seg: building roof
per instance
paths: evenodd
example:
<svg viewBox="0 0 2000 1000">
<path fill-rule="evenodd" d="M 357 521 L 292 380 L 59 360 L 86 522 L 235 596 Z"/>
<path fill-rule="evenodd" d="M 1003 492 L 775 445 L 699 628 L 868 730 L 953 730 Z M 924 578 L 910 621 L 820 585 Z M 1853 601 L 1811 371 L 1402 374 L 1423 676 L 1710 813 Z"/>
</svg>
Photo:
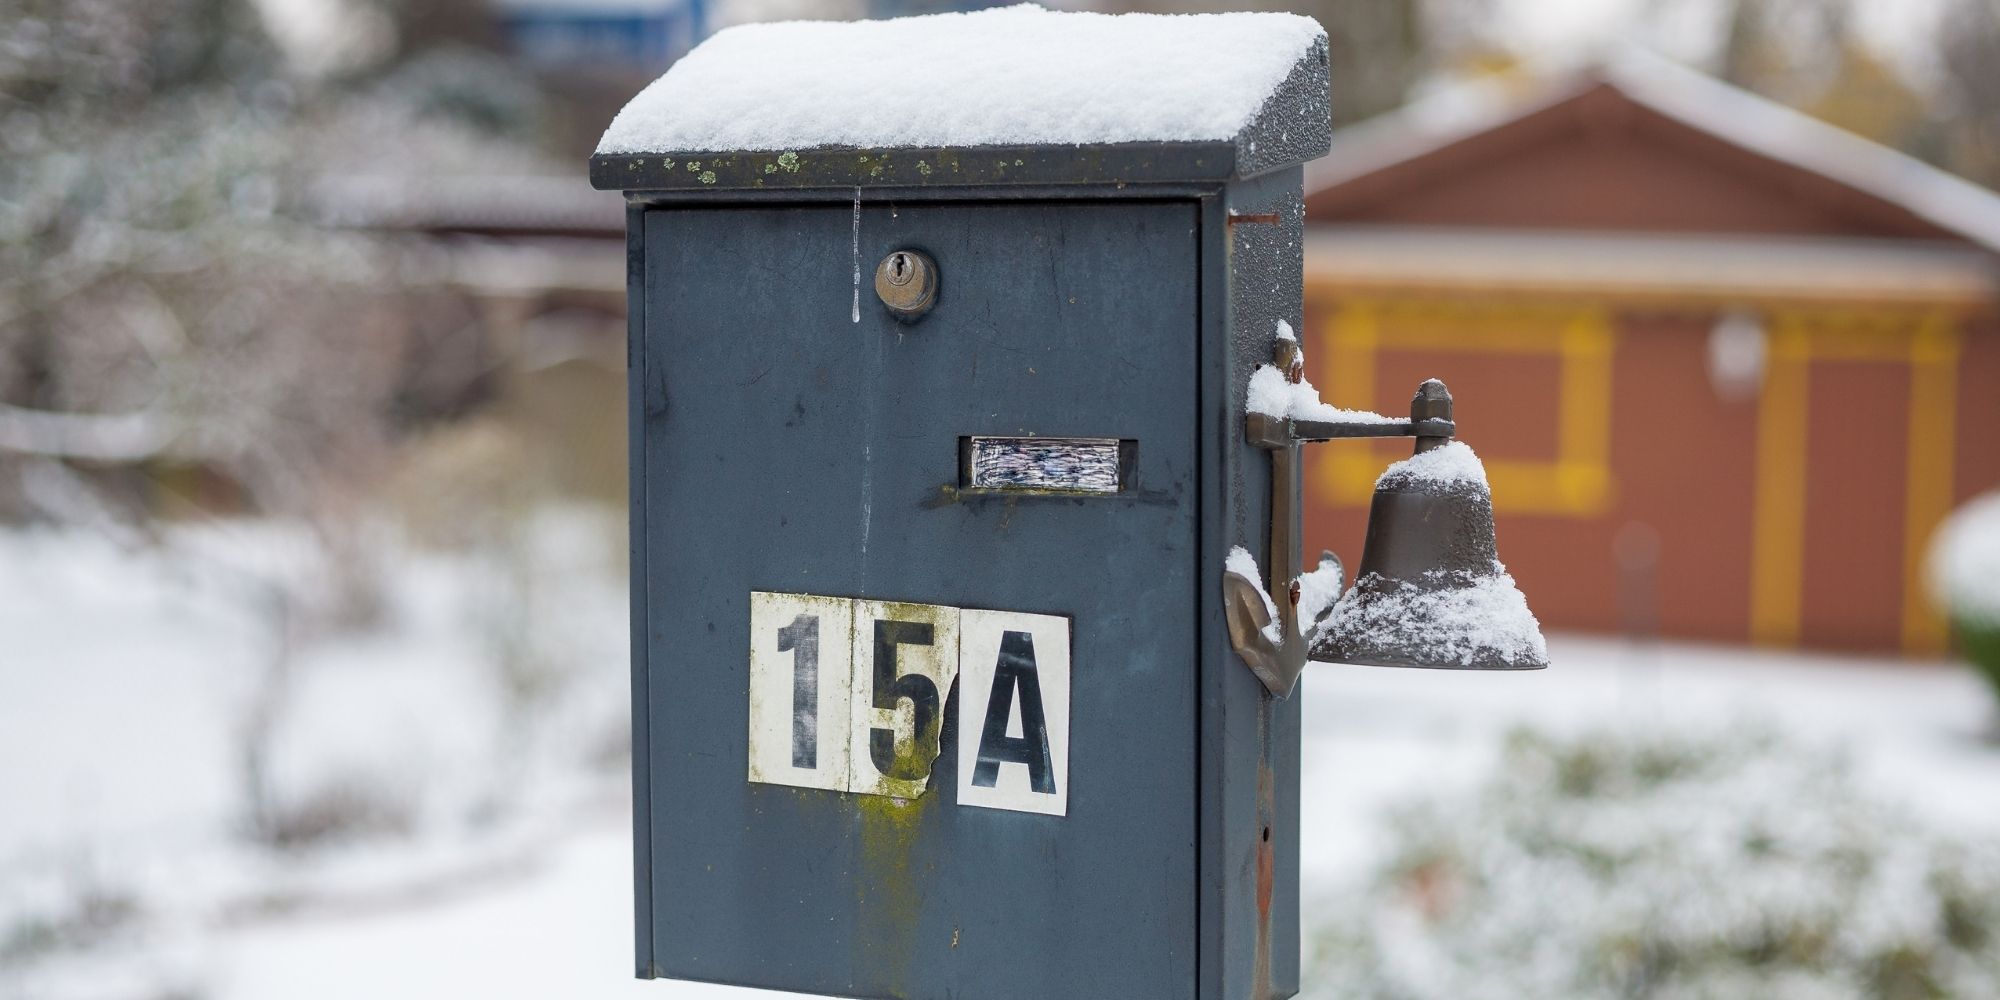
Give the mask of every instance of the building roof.
<svg viewBox="0 0 2000 1000">
<path fill-rule="evenodd" d="M 1309 197 L 1360 182 L 1518 123 L 1606 88 L 1636 105 L 1750 155 L 1821 178 L 1857 194 L 1892 205 L 1941 232 L 2000 254 L 2000 195 L 1909 156 L 1660 57 L 1632 49 L 1578 71 L 1556 73 L 1541 86 L 1524 89 L 1519 78 L 1492 77 L 1446 89 L 1393 112 L 1336 132 L 1328 155 L 1308 165 L 1306 188 Z"/>
</svg>

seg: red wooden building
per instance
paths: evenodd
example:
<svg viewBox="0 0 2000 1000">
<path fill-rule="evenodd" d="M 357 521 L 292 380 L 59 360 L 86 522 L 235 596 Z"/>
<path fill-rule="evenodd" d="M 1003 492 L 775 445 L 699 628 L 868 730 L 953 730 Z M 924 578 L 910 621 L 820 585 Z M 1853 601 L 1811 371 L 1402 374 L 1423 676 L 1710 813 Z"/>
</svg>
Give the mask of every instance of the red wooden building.
<svg viewBox="0 0 2000 1000">
<path fill-rule="evenodd" d="M 1457 395 L 1461 434 L 1486 460 L 1500 517 L 1501 552 L 1547 627 L 1835 648 L 1939 652 L 1949 637 L 1921 586 L 1922 555 L 1931 530 L 1956 503 L 2000 484 L 2000 195 L 1679 66 L 1631 58 L 1537 86 L 1501 80 L 1452 91 L 1340 133 L 1330 156 L 1308 169 L 1306 269 L 1309 373 L 1329 402 L 1398 412 L 1422 377 L 1443 377 Z M 1307 475 L 1308 544 L 1357 557 L 1373 478 L 1397 449 L 1349 444 L 1317 448 Z"/>
</svg>

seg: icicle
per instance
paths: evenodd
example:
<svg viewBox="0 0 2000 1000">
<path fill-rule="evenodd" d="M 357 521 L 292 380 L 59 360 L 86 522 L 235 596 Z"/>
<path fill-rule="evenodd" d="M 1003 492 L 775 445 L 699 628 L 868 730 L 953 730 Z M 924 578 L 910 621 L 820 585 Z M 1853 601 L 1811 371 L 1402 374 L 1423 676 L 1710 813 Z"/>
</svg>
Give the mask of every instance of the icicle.
<svg viewBox="0 0 2000 1000">
<path fill-rule="evenodd" d="M 852 247 L 851 251 L 853 291 L 851 309 L 851 322 L 858 325 L 860 318 L 859 296 L 861 275 L 859 252 L 859 237 L 861 213 L 861 188 L 856 186 L 852 211 Z"/>
</svg>

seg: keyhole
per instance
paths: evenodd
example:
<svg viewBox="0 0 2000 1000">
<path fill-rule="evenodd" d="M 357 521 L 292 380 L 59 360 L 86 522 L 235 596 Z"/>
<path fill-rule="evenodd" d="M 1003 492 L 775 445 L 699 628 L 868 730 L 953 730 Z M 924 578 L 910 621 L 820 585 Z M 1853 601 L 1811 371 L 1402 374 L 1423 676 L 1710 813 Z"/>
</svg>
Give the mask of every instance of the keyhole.
<svg viewBox="0 0 2000 1000">
<path fill-rule="evenodd" d="M 905 249 L 893 251 L 881 258 L 874 271 L 874 285 L 877 295 L 897 319 L 903 322 L 912 322 L 929 310 L 936 299 L 938 281 L 936 264 L 923 251 Z"/>
</svg>

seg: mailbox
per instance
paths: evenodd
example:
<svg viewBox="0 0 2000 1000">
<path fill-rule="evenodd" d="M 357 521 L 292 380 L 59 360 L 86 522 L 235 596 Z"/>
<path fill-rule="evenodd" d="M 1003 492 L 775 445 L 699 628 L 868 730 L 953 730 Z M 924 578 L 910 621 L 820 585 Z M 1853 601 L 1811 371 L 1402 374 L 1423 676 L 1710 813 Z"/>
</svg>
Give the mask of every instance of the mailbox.
<svg viewBox="0 0 2000 1000">
<path fill-rule="evenodd" d="M 1105 16 L 1020 8 L 872 23 L 756 25 L 720 32 L 622 110 L 590 164 L 592 183 L 627 195 L 637 974 L 845 996 L 1001 1000 L 1286 997 L 1298 990 L 1299 700 L 1262 684 L 1233 643 L 1224 581 L 1231 550 L 1272 551 L 1275 447 L 1245 425 L 1252 372 L 1272 362 L 1275 335 L 1301 321 L 1302 163 L 1328 149 L 1327 46 L 1316 23 L 1289 15 Z"/>
</svg>

